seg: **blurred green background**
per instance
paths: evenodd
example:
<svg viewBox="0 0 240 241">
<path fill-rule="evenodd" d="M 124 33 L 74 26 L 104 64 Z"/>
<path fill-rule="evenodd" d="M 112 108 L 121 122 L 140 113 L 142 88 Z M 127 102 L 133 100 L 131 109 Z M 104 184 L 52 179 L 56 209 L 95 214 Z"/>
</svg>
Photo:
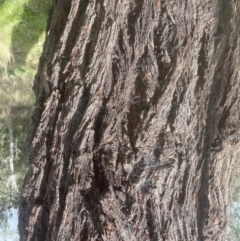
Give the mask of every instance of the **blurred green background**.
<svg viewBox="0 0 240 241">
<path fill-rule="evenodd" d="M 31 89 L 34 76 L 37 71 L 38 61 L 41 54 L 45 36 L 45 30 L 48 16 L 48 12 L 51 6 L 51 0 L 0 0 L 0 96 L 0 191 L 0 232 L 1 240 L 6 241 L 10 241 L 19 240 L 17 229 L 17 209 L 21 193 L 22 184 L 28 167 L 26 145 L 26 139 L 29 127 L 29 121 L 34 102 L 34 95 Z"/>
</svg>

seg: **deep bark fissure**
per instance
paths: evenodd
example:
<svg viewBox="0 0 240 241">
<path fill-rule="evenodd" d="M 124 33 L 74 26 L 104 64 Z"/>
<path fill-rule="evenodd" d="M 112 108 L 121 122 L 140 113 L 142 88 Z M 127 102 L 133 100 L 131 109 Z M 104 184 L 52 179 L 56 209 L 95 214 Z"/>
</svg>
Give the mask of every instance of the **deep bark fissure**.
<svg viewBox="0 0 240 241">
<path fill-rule="evenodd" d="M 72 22 L 69 33 L 68 32 L 67 40 L 65 46 L 70 46 L 66 48 L 65 48 L 63 53 L 63 57 L 68 58 L 68 62 L 70 60 L 72 52 L 72 45 L 73 47 L 76 43 L 79 36 L 80 30 L 82 29 L 84 22 L 84 16 L 87 8 L 89 4 L 89 0 L 80 0 L 82 1 L 78 1 L 77 11 Z M 74 9 L 76 6 L 71 5 L 72 9 Z"/>
<path fill-rule="evenodd" d="M 206 54 L 205 52 L 206 46 L 205 46 L 208 40 L 205 32 L 204 32 L 200 41 L 201 43 L 201 48 L 199 52 L 198 63 L 198 75 L 199 77 L 195 88 L 195 92 L 198 92 L 200 88 L 202 91 L 204 83 L 205 79 L 205 74 L 206 62 L 205 64 L 206 58 Z"/>
<path fill-rule="evenodd" d="M 59 188 L 60 205 L 58 214 L 57 215 L 56 219 L 60 222 L 62 221 L 62 218 L 65 205 L 66 197 L 69 185 L 69 179 L 68 181 L 69 176 L 69 172 L 68 172 L 70 156 L 72 155 L 72 141 L 74 137 L 76 128 L 79 126 L 86 110 L 90 96 L 89 93 L 89 88 L 85 87 L 84 88 L 82 98 L 79 100 L 77 109 L 76 110 L 68 124 L 69 127 L 65 136 L 64 145 L 63 167 L 62 172 Z M 66 176 L 67 173 L 67 178 Z"/>
<path fill-rule="evenodd" d="M 143 7 L 143 2 L 145 1 L 139 1 L 135 0 L 131 2 L 130 3 L 128 7 L 129 7 L 129 11 L 127 15 L 127 32 L 130 46 L 132 46 L 132 53 L 131 58 L 131 62 L 132 64 L 134 59 L 135 53 L 134 54 L 135 49 L 134 45 L 135 43 L 135 35 L 136 35 L 135 31 L 135 26 L 140 15 Z M 141 17 L 140 19 L 140 30 L 141 28 Z"/>
</svg>

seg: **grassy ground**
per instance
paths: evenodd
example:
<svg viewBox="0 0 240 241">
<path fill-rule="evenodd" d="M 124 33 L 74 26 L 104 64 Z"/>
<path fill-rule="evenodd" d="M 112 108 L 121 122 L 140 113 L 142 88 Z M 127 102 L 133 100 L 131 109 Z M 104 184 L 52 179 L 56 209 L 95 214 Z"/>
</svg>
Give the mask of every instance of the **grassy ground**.
<svg viewBox="0 0 240 241">
<path fill-rule="evenodd" d="M 42 51 L 42 47 L 45 36 L 44 34 L 49 10 L 51 4 L 51 0 L 0 0 L 0 27 L 1 31 L 0 36 L 0 96 L 0 106 L 7 105 L 15 105 L 22 104 L 20 105 L 32 104 L 34 97 L 30 90 L 32 81 L 35 73 L 36 73 L 38 60 Z"/>
</svg>

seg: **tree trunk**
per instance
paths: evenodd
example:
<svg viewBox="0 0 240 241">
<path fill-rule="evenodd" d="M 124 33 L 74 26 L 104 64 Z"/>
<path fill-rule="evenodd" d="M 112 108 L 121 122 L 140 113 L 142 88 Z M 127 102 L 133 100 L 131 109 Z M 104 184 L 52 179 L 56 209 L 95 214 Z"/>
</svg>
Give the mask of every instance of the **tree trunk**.
<svg viewBox="0 0 240 241">
<path fill-rule="evenodd" d="M 32 115 L 29 152 L 30 169 L 25 182 L 25 189 L 19 211 L 19 227 L 21 240 L 28 241 L 102 240 L 121 241 L 137 241 L 224 240 L 229 210 L 234 173 L 240 150 L 239 136 L 240 132 L 239 110 L 240 48 L 239 28 L 240 24 L 240 0 L 194 0 L 184 1 L 162 0 L 55 0 L 49 18 L 46 41 L 33 87 L 36 95 L 35 109 Z"/>
</svg>

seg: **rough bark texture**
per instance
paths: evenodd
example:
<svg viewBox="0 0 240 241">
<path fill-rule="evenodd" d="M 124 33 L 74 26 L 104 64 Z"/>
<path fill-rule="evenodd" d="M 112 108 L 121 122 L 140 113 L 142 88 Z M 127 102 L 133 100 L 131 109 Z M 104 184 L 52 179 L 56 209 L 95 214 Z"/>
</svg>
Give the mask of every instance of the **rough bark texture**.
<svg viewBox="0 0 240 241">
<path fill-rule="evenodd" d="M 37 98 L 30 133 L 29 161 L 31 166 L 25 182 L 25 190 L 19 211 L 19 228 L 22 241 L 94 240 L 139 241 L 201 240 L 217 241 L 224 240 L 234 173 L 240 150 L 239 92 L 240 64 L 240 41 L 239 36 L 240 14 L 240 0 L 162 0 L 55 0 L 50 14 L 45 45 L 34 84 L 34 90 Z"/>
</svg>

